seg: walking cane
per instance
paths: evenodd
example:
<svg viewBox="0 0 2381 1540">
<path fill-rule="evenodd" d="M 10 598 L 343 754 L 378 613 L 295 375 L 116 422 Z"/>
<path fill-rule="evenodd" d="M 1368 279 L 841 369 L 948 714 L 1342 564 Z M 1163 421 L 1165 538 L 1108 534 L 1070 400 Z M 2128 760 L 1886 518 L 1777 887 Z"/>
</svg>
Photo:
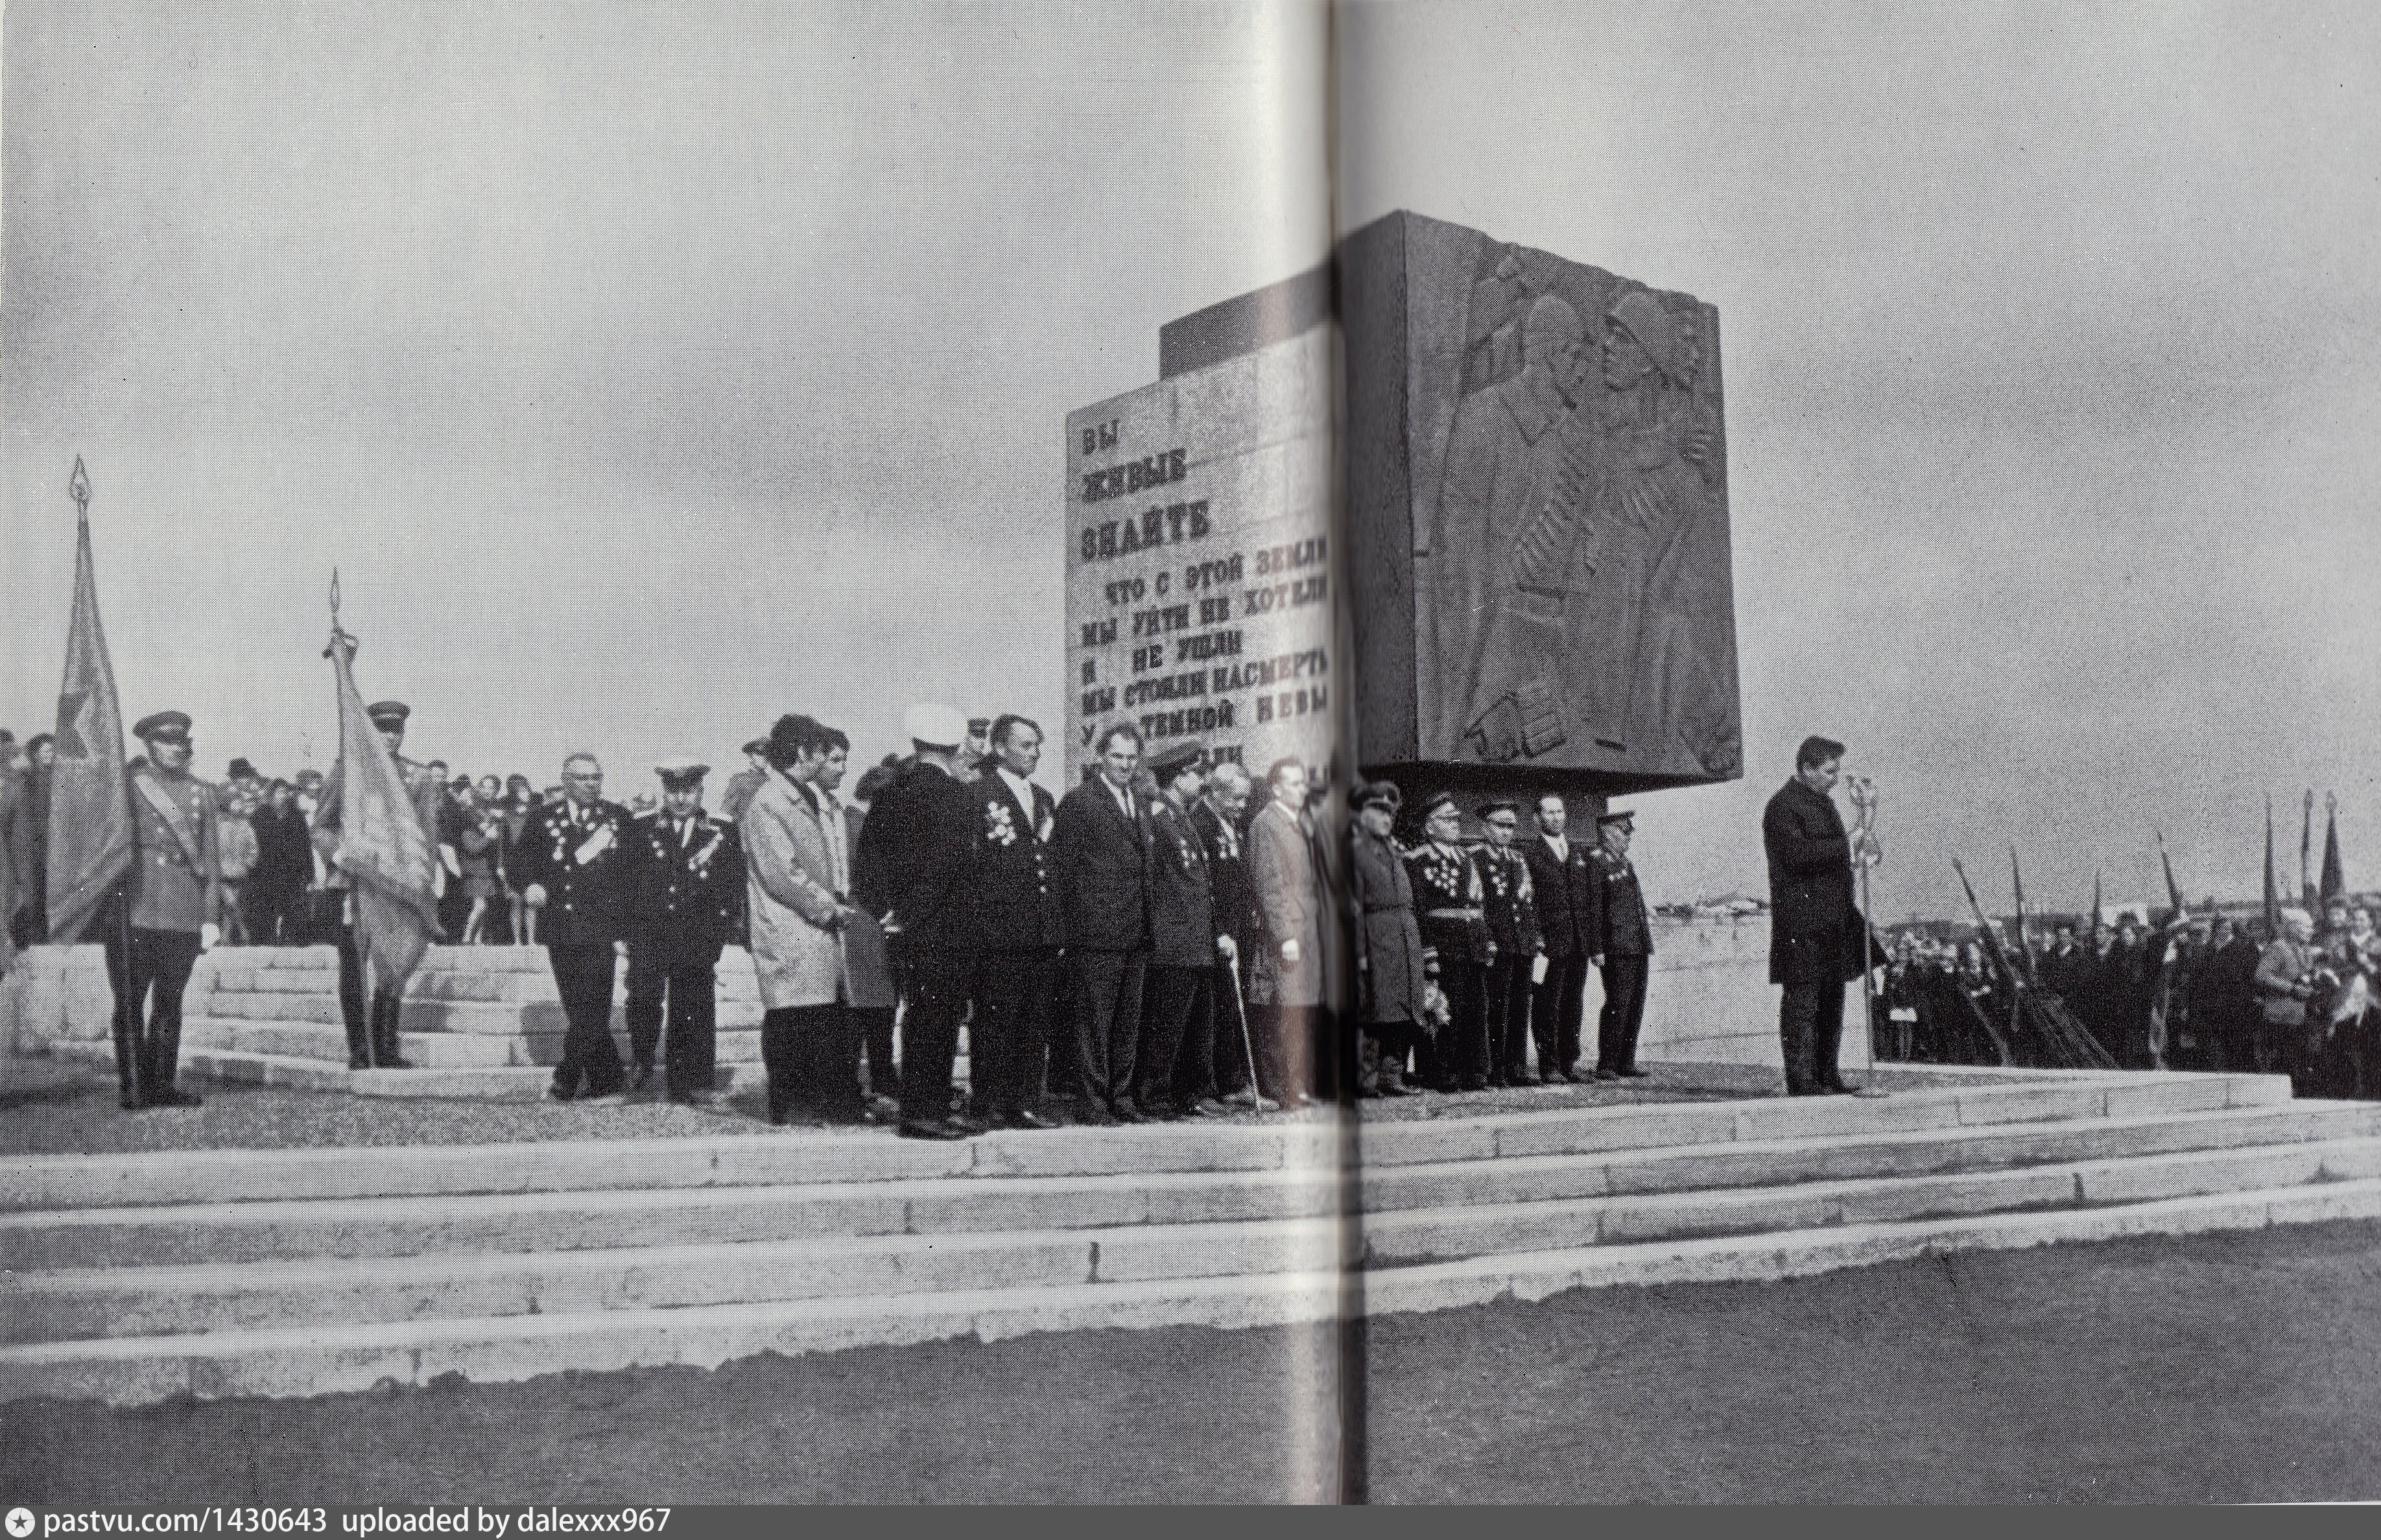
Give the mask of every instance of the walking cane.
<svg viewBox="0 0 2381 1540">
<path fill-rule="evenodd" d="M 1227 962 L 1233 985 L 1237 1016 L 1239 1020 L 1250 1077 L 1250 1091 L 1252 1108 L 1262 1111 L 1264 1099 L 1259 1082 L 1247 1020 L 1244 996 L 1240 980 L 1237 954 Z"/>
</svg>

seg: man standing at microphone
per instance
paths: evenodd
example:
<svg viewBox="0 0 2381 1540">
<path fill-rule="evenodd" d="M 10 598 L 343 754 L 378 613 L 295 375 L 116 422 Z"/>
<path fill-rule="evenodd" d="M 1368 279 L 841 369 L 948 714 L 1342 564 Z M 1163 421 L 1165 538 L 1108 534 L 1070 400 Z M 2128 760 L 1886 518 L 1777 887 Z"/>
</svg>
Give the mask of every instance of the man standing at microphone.
<svg viewBox="0 0 2381 1540">
<path fill-rule="evenodd" d="M 1837 1063 L 1847 982 L 1862 974 L 1864 920 L 1854 902 L 1853 849 L 1869 832 L 1870 805 L 1861 806 L 1859 825 L 1849 834 L 1830 796 L 1839 778 L 1844 744 L 1814 735 L 1800 744 L 1794 776 L 1768 801 L 1762 824 L 1770 880 L 1773 926 L 1769 980 L 1782 986 L 1780 1030 L 1788 1095 L 1854 1094 L 1841 1078 Z"/>
</svg>

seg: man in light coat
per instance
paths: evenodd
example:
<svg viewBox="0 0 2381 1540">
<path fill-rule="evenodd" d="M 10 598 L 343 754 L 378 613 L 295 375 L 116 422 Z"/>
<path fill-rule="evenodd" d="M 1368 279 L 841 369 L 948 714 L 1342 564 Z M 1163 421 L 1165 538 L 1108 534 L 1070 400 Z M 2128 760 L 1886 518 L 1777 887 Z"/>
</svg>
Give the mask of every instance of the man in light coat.
<svg viewBox="0 0 2381 1540">
<path fill-rule="evenodd" d="M 857 1037 L 854 1033 L 843 933 L 853 921 L 848 823 L 830 788 L 842 777 L 849 739 L 806 715 L 787 715 L 775 725 L 764 751 L 769 773 L 746 806 L 738 825 L 745 860 L 750 946 L 764 1011 L 761 1038 L 771 1123 L 861 1120 Z"/>
<path fill-rule="evenodd" d="M 1284 1059 L 1284 1105 L 1297 1106 L 1313 1100 L 1325 976 L 1326 901 L 1305 810 L 1308 788 L 1305 766 L 1292 756 L 1275 763 L 1268 776 L 1271 798 L 1252 821 L 1248 833 L 1246 860 L 1250 886 L 1266 919 L 1267 940 L 1253 967 L 1257 996 L 1270 1006 L 1270 1024 Z"/>
</svg>

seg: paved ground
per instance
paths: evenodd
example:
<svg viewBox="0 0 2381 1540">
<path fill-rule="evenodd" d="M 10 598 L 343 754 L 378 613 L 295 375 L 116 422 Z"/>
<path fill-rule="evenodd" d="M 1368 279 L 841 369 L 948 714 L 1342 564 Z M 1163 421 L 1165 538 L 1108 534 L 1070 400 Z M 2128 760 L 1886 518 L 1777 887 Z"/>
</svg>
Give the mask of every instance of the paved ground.
<svg viewBox="0 0 2381 1540">
<path fill-rule="evenodd" d="M 622 1106 L 355 1096 L 340 1093 L 264 1088 L 192 1080 L 187 1084 L 205 1099 L 201 1108 L 121 1112 L 112 1070 L 40 1057 L 0 1058 L 0 1154 L 115 1153 L 149 1150 L 482 1143 L 592 1138 L 641 1138 L 772 1132 L 759 1091 L 742 1093 L 725 1107 L 708 1110 L 672 1106 L 654 1094 Z M 1776 1072 L 1713 1065 L 1671 1065 L 1641 1082 L 1422 1096 L 1365 1104 L 1366 1119 L 1392 1120 L 1568 1106 L 1722 1099 L 1770 1094 Z M 1320 1111 L 1272 1115 L 1269 1120 L 1320 1118 Z M 888 1130 L 857 1131 L 855 1137 L 892 1137 Z M 1919 1078 L 1905 1071 L 1896 1083 L 1919 1084 Z"/>
<path fill-rule="evenodd" d="M 2160 1238 L 1904 1264 L 1789 1282 L 1596 1291 L 1374 1322 L 1367 1329 L 1363 1469 L 1374 1501 L 2253 1500 L 2381 1497 L 2381 1224 L 2357 1223 L 2187 1239 Z M 1305 1437 L 1335 1342 L 1327 1329 L 1087 1333 L 745 1361 L 712 1373 L 670 1368 L 283 1402 L 185 1403 L 122 1413 L 88 1404 L 0 1404 L 0 1499 L 35 1503 L 386 1500 L 727 1501 L 1312 1498 L 1328 1493 L 1327 1451 Z"/>
</svg>

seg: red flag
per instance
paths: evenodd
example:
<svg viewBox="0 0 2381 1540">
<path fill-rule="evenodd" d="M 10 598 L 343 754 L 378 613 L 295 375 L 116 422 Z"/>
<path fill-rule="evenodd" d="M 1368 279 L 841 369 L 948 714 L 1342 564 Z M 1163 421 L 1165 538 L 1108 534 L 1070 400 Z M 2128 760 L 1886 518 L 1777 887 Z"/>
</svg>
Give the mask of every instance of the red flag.
<svg viewBox="0 0 2381 1540">
<path fill-rule="evenodd" d="M 367 715 L 351 672 L 352 642 L 341 634 L 332 647 L 340 724 L 340 844 L 333 859 L 353 884 L 356 906 L 355 935 L 359 950 L 372 967 L 376 989 L 391 986 L 409 976 L 439 930 L 433 889 L 435 850 L 392 753 Z"/>
<path fill-rule="evenodd" d="M 79 515 L 75 592 L 56 720 L 47 851 L 47 903 L 51 939 L 63 943 L 79 939 L 131 867 L 132 836 L 125 742 L 116 685 L 99 613 L 86 502 L 89 489 L 78 457 L 75 474 Z"/>
</svg>

